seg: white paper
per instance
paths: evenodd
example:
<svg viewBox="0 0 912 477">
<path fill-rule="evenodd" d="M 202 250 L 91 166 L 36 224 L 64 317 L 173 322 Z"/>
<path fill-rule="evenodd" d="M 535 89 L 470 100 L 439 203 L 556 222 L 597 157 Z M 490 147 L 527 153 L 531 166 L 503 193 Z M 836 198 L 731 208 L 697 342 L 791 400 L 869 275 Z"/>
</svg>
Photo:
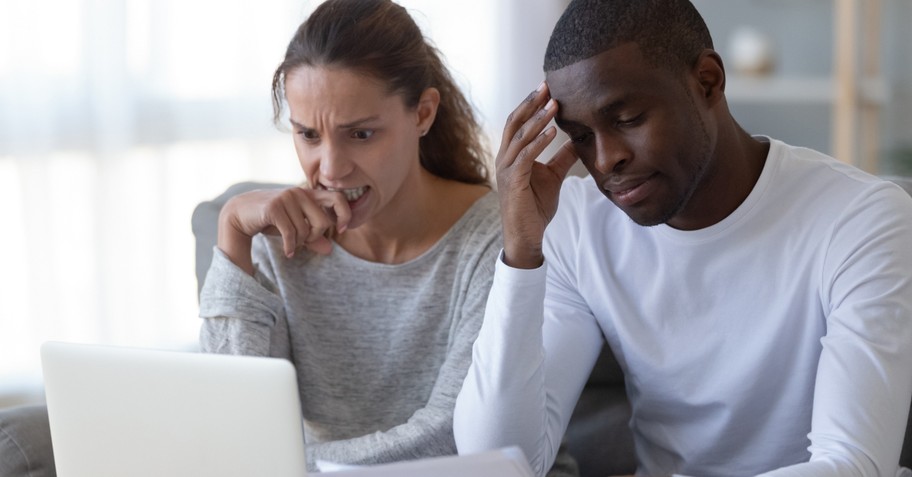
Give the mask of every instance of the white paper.
<svg viewBox="0 0 912 477">
<path fill-rule="evenodd" d="M 535 477 L 522 451 L 517 447 L 509 447 L 487 452 L 467 455 L 437 457 L 404 462 L 360 467 L 343 465 L 328 462 L 316 463 L 322 472 L 331 472 L 334 477 L 463 477 L 467 476 L 480 477 Z M 335 467 L 339 470 L 330 470 Z"/>
</svg>

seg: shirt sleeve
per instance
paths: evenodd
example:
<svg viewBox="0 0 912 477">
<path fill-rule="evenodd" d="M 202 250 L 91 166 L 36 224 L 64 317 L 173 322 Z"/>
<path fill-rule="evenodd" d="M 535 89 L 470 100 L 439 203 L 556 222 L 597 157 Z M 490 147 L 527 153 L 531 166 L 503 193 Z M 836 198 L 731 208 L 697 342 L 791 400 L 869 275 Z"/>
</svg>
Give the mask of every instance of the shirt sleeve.
<svg viewBox="0 0 912 477">
<path fill-rule="evenodd" d="M 200 294 L 200 316 L 203 320 L 200 331 L 200 347 L 203 352 L 213 353 L 290 358 L 288 330 L 283 303 L 269 277 L 260 271 L 264 262 L 256 259 L 256 276 L 251 276 L 239 268 L 219 249 L 215 246 L 212 262 Z M 254 255 L 264 255 L 257 244 L 255 239 Z"/>
<path fill-rule="evenodd" d="M 808 476 L 877 476 L 892 477 L 899 474 L 897 470 L 912 392 L 912 272 L 912 200 L 897 188 L 886 186 L 877 189 L 848 208 L 833 228 L 822 273 L 821 301 L 827 313 L 827 333 L 821 340 L 822 348 L 816 379 L 809 448 L 811 455 L 810 461 L 766 473 L 765 477 Z"/>
<path fill-rule="evenodd" d="M 594 318 L 580 298 L 558 275 L 548 270 L 548 263 L 535 270 L 513 269 L 498 259 L 493 285 L 488 299 L 483 325 L 473 349 L 472 363 L 456 404 L 454 423 L 455 438 L 460 453 L 473 453 L 516 444 L 522 449 L 536 474 L 544 476 L 553 463 L 573 409 L 603 344 L 601 332 Z"/>
<path fill-rule="evenodd" d="M 492 242 L 482 255 L 463 291 L 465 295 L 450 335 L 447 355 L 441 367 L 426 405 L 413 413 L 407 421 L 388 430 L 349 439 L 307 445 L 307 460 L 310 467 L 317 460 L 353 464 L 401 461 L 433 456 L 452 455 L 457 451 L 453 436 L 453 409 L 471 360 L 471 350 L 482 322 L 486 298 L 493 278 L 493 258 L 497 250 Z"/>
</svg>

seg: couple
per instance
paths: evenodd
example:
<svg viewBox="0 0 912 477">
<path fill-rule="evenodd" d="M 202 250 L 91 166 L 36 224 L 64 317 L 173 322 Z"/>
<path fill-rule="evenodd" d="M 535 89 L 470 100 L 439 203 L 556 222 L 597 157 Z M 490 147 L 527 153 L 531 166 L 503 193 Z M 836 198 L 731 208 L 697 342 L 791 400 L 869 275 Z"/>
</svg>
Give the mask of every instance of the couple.
<svg viewBox="0 0 912 477">
<path fill-rule="evenodd" d="M 745 132 L 730 114 L 725 100 L 725 69 L 702 18 L 688 0 L 573 0 L 557 23 L 544 56 L 545 80 L 508 117 L 496 161 L 497 192 L 492 192 L 480 132 L 470 105 L 405 9 L 387 0 L 328 0 L 296 32 L 272 83 L 277 122 L 287 113 L 307 186 L 242 194 L 227 202 L 219 218 L 218 248 L 201 295 L 201 345 L 205 351 L 286 357 L 297 369 L 310 461 L 377 463 L 520 445 L 539 475 L 574 475 L 577 469 L 559 445 L 571 413 L 605 340 L 625 373 L 640 475 L 896 476 L 912 388 L 912 200 L 901 189 L 816 152 Z M 552 120 L 571 137 L 552 158 L 538 157 L 556 134 Z M 589 170 L 586 178 L 565 178 L 577 159 Z"/>
</svg>

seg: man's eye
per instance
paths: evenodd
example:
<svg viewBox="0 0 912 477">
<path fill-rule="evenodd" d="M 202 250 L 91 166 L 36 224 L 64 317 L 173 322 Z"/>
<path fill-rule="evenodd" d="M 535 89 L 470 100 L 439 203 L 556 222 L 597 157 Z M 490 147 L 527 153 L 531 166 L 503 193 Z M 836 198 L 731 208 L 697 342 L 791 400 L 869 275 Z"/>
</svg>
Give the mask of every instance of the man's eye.
<svg viewBox="0 0 912 477">
<path fill-rule="evenodd" d="M 352 132 L 352 137 L 356 139 L 363 140 L 369 139 L 373 134 L 375 132 L 371 130 L 356 130 Z"/>
<path fill-rule="evenodd" d="M 644 116 L 645 115 L 641 114 L 634 117 L 628 118 L 617 118 L 617 127 L 630 127 L 639 125 L 641 123 Z"/>
<path fill-rule="evenodd" d="M 571 141 L 575 144 L 581 144 L 587 141 L 592 135 L 592 134 L 587 132 L 579 135 L 572 135 L 571 137 Z"/>
</svg>

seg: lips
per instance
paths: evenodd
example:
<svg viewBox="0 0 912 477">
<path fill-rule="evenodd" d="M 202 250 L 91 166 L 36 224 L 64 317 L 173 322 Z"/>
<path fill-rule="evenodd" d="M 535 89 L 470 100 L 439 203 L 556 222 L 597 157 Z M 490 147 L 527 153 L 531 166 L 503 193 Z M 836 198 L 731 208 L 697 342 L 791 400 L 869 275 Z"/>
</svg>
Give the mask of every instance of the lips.
<svg viewBox="0 0 912 477">
<path fill-rule="evenodd" d="M 655 174 L 618 178 L 616 177 L 611 177 L 602 184 L 602 188 L 609 193 L 615 202 L 620 206 L 631 206 L 647 198 L 654 190 L 656 185 Z"/>
</svg>

